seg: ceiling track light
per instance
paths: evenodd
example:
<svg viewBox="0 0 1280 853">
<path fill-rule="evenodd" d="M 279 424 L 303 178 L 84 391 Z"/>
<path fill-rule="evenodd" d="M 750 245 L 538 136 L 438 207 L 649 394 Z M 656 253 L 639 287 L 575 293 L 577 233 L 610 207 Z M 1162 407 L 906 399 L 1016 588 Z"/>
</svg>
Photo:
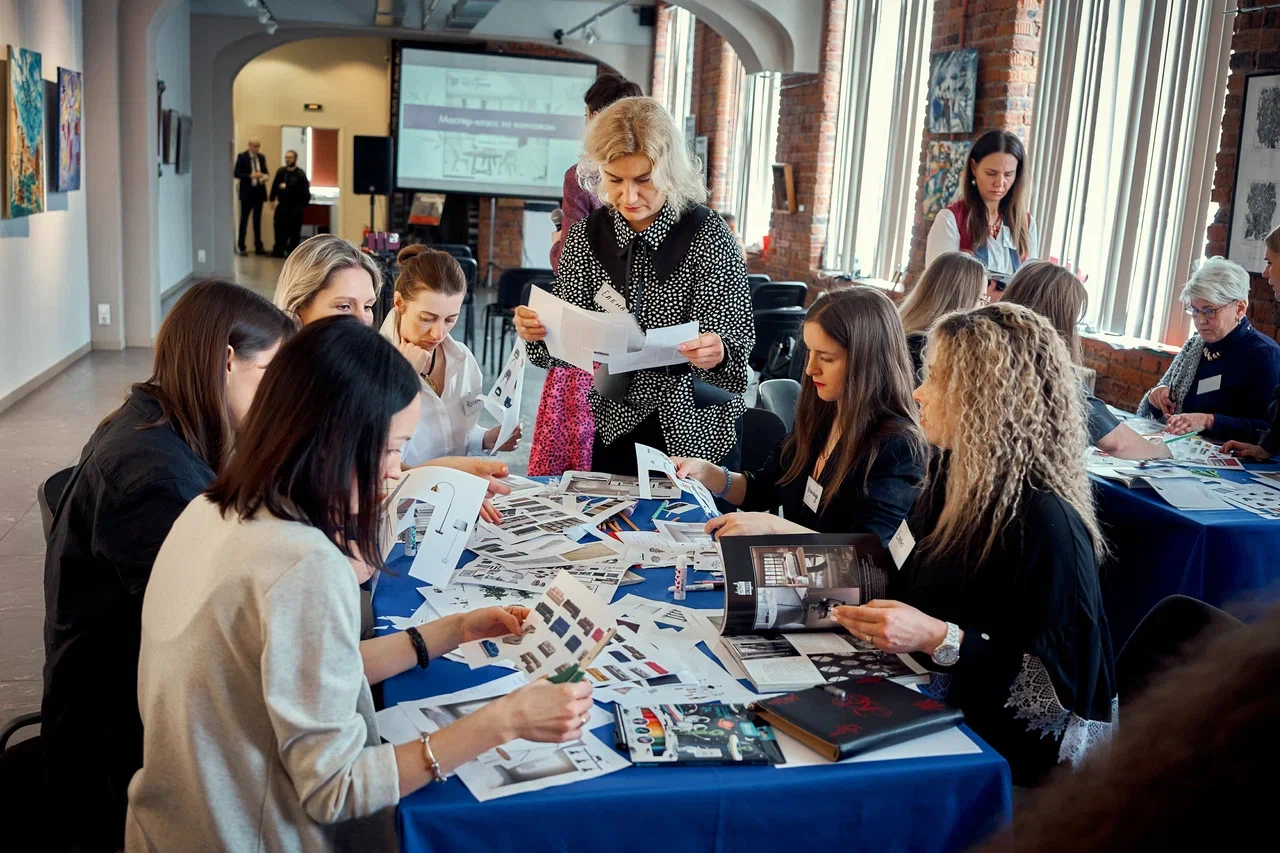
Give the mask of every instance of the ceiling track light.
<svg viewBox="0 0 1280 853">
<path fill-rule="evenodd" d="M 257 17 L 259 24 L 263 26 L 269 35 L 274 35 L 278 28 L 278 22 L 268 6 L 266 0 L 244 0 L 246 6 L 250 9 L 257 8 Z"/>
</svg>

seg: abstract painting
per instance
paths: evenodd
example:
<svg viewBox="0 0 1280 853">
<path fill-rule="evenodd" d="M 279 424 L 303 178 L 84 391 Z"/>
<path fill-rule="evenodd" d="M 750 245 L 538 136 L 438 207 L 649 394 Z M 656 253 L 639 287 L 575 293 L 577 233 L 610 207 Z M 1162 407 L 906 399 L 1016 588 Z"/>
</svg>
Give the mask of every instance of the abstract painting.
<svg viewBox="0 0 1280 853">
<path fill-rule="evenodd" d="M 1227 245 L 1227 257 L 1240 264 L 1251 273 L 1260 275 L 1265 265 L 1265 238 L 1280 222 L 1280 199 L 1277 194 L 1280 181 L 1280 73 L 1266 72 L 1246 77 L 1235 176 L 1229 210 Z"/>
<path fill-rule="evenodd" d="M 56 175 L 55 190 L 59 192 L 80 190 L 81 159 L 82 79 L 81 73 L 69 69 L 58 67 L 58 166 Z"/>
<path fill-rule="evenodd" d="M 932 220 L 936 214 L 959 197 L 963 175 L 972 143 L 968 141 L 953 142 L 943 141 L 931 141 L 928 145 L 928 157 L 926 167 L 926 176 L 923 188 L 924 211 L 926 220 Z"/>
<path fill-rule="evenodd" d="M 46 204 L 46 180 L 44 94 L 41 57 L 39 53 L 9 46 L 7 57 L 6 138 L 6 159 L 3 212 L 6 218 L 21 217 L 43 212 Z"/>
<path fill-rule="evenodd" d="M 175 128 L 175 118 L 177 114 L 175 110 L 163 110 L 162 115 L 161 131 L 162 139 L 161 149 L 162 155 L 162 164 L 173 164 Z"/>
<path fill-rule="evenodd" d="M 930 61 L 929 91 L 928 95 L 927 130 L 932 133 L 971 133 L 974 128 L 974 112 L 976 97 L 978 52 L 976 48 L 931 54 Z"/>
</svg>

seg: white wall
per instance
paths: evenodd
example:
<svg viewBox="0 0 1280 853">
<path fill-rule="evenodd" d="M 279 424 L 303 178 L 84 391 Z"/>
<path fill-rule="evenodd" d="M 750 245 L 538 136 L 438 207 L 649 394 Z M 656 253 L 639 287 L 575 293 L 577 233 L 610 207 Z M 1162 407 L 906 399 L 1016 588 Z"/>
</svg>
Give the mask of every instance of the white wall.
<svg viewBox="0 0 1280 853">
<path fill-rule="evenodd" d="M 0 220 L 0 400 L 84 348 L 90 342 L 90 322 L 85 191 L 65 193 L 49 192 L 46 212 L 30 217 Z M 9 44 L 41 53 L 43 79 L 56 82 L 58 66 L 83 70 L 81 0 L 0 0 L 0 49 Z M 57 160 L 56 138 L 46 140 L 46 156 Z M 83 140 L 85 150 L 93 145 L 92 129 L 85 126 Z M 46 97 L 46 110 L 57 110 L 56 96 L 51 104 Z M 82 159 L 82 187 L 88 170 Z"/>
<path fill-rule="evenodd" d="M 179 176 L 175 164 L 164 165 L 159 180 L 158 240 L 159 244 L 159 286 L 162 294 L 185 279 L 193 270 L 191 230 L 192 198 L 190 172 Z M 191 116 L 190 53 L 190 4 L 184 0 L 159 25 L 156 38 L 156 69 L 158 78 L 167 84 L 163 99 L 163 108 Z"/>
</svg>

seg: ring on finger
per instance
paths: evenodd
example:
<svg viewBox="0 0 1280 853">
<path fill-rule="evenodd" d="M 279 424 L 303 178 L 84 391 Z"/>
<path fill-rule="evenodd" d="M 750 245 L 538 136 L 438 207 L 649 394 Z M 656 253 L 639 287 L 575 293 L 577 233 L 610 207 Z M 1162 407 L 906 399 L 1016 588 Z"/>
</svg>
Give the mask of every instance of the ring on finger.
<svg viewBox="0 0 1280 853">
<path fill-rule="evenodd" d="M 580 715 L 580 723 L 584 726 L 586 725 L 589 719 L 589 715 L 585 713 Z"/>
</svg>

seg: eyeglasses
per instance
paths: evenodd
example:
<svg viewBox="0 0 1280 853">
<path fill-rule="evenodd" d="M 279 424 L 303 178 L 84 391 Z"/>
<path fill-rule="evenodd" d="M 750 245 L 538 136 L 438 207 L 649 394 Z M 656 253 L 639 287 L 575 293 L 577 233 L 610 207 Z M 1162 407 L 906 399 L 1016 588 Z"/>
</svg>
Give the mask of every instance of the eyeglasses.
<svg viewBox="0 0 1280 853">
<path fill-rule="evenodd" d="M 1185 309 L 1185 313 L 1193 318 L 1199 315 L 1211 320 L 1221 311 L 1229 307 L 1233 303 L 1214 307 L 1209 307 L 1198 309 L 1191 305 L 1187 305 Z"/>
</svg>

